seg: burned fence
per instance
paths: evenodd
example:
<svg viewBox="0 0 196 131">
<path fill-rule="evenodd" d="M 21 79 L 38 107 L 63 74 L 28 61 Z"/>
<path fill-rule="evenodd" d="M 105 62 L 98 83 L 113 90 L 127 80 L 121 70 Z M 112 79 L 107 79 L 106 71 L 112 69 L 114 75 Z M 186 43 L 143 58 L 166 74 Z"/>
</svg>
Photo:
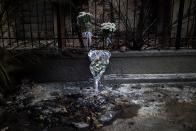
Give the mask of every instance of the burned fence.
<svg viewBox="0 0 196 131">
<path fill-rule="evenodd" d="M 123 46 L 132 49 L 162 49 L 177 48 L 175 49 L 184 48 L 196 48 L 196 0 L 121 0 L 65 0 L 0 0 L 0 42 L 0 46 L 12 49 L 53 48 L 81 48 L 85 47 L 80 29 L 77 25 L 76 17 L 80 11 L 86 11 L 90 12 L 94 15 L 92 32 L 96 35 L 93 39 L 93 46 L 100 49 L 107 48 L 100 33 L 99 26 L 102 22 L 106 22 L 110 21 L 116 23 L 117 27 L 116 33 L 112 36 L 113 40 L 113 49 L 117 49 Z"/>
</svg>

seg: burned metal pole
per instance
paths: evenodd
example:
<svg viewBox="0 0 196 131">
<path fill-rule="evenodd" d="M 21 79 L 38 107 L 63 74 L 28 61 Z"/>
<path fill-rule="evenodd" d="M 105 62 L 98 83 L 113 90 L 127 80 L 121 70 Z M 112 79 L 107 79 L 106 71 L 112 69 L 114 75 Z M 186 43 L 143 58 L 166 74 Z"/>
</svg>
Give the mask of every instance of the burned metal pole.
<svg viewBox="0 0 196 131">
<path fill-rule="evenodd" d="M 64 6 L 59 3 L 56 4 L 57 18 L 57 26 L 58 40 L 58 47 L 59 49 L 63 49 L 65 46 L 65 25 L 64 18 L 65 20 L 64 15 L 63 7 L 61 6 Z"/>
</svg>

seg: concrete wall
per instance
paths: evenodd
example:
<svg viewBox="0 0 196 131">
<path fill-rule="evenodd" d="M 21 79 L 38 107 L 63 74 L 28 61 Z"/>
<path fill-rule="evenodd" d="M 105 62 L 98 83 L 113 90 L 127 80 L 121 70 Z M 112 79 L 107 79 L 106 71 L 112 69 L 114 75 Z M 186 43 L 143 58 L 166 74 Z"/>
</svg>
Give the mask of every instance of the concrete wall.
<svg viewBox="0 0 196 131">
<path fill-rule="evenodd" d="M 105 74 L 143 74 L 143 73 L 147 74 L 151 74 L 174 73 L 196 73 L 196 51 L 185 51 L 148 51 L 136 52 L 138 51 L 124 53 L 116 52 L 112 52 L 112 57 L 109 65 Z M 59 56 L 51 57 L 43 57 L 41 63 L 43 64 L 39 68 L 35 68 L 33 72 L 29 73 L 29 78 L 39 82 L 43 82 L 66 81 L 83 81 L 87 80 L 92 77 L 89 70 L 89 65 L 90 63 L 88 59 L 87 54 L 75 54 L 70 57 Z"/>
</svg>

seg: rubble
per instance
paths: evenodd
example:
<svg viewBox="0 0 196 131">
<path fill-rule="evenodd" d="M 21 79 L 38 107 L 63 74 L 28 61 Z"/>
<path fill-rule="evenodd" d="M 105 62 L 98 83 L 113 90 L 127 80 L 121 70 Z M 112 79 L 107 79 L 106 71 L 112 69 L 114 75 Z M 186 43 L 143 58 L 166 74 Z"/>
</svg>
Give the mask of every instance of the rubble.
<svg viewBox="0 0 196 131">
<path fill-rule="evenodd" d="M 186 121 L 182 121 L 183 128 L 190 128 L 194 129 L 195 127 L 193 123 L 195 119 L 193 109 L 195 101 L 195 96 L 196 90 L 193 85 L 180 86 L 176 85 L 162 84 L 120 84 L 116 86 L 111 84 L 100 85 L 100 93 L 95 93 L 93 87 L 85 83 L 81 84 L 73 83 L 59 83 L 37 84 L 34 83 L 22 85 L 21 89 L 17 95 L 7 100 L 6 104 L 0 118 L 0 129 L 7 127 L 12 131 L 17 125 L 18 130 L 25 128 L 33 128 L 32 130 L 39 131 L 43 130 L 50 131 L 50 129 L 69 129 L 70 131 L 75 130 L 104 130 L 110 131 L 114 127 L 120 130 L 121 125 L 120 120 L 127 120 L 127 125 L 123 126 L 127 128 L 137 128 L 134 126 L 149 126 L 147 125 L 141 125 L 137 122 L 144 122 L 148 124 L 154 124 L 150 122 L 145 122 L 147 118 L 157 120 L 161 122 L 166 121 L 168 118 L 172 122 L 164 122 L 168 128 L 173 122 L 177 127 L 180 121 L 175 117 L 182 113 L 182 111 L 174 111 L 177 106 L 179 109 L 188 110 L 193 116 L 190 117 L 190 113 L 185 113 L 183 116 Z M 153 118 L 149 117 L 153 115 Z M 115 124 L 119 126 L 114 126 Z"/>
<path fill-rule="evenodd" d="M 118 97 L 113 93 L 109 90 L 102 90 L 99 94 L 95 93 L 93 87 L 88 88 L 88 92 L 86 88 L 70 88 L 69 86 L 63 87 L 65 86 L 55 87 L 55 84 L 53 84 L 49 87 L 48 85 L 40 84 L 28 84 L 22 86 L 20 93 L 16 96 L 15 101 L 8 102 L 9 107 L 14 106 L 14 110 L 10 112 L 16 112 L 21 111 L 27 114 L 31 121 L 39 123 L 42 127 L 52 127 L 58 125 L 64 124 L 70 126 L 81 129 L 87 129 L 91 130 L 103 127 L 107 123 L 114 120 L 114 119 L 120 111 L 120 107 L 124 101 L 117 103 L 115 101 Z M 120 101 L 120 98 L 117 100 Z"/>
</svg>

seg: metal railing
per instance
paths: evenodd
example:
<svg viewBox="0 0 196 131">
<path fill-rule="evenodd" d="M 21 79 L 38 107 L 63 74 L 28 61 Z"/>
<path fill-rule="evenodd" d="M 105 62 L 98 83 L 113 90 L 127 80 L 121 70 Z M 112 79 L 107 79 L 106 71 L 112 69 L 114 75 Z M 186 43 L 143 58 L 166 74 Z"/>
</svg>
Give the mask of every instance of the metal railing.
<svg viewBox="0 0 196 131">
<path fill-rule="evenodd" d="M 132 49 L 149 49 L 192 48 L 196 48 L 196 11 L 195 6 L 196 0 L 188 0 L 190 1 L 179 0 L 177 4 L 175 0 L 166 0 L 161 2 L 156 0 L 95 0 L 91 2 L 83 0 L 80 1 L 76 0 L 71 1 L 51 0 L 7 0 L 11 2 L 1 3 L 0 20 L 0 47 L 4 47 L 10 49 L 23 49 L 46 48 L 83 48 L 86 46 L 83 38 L 82 37 L 82 30 L 77 25 L 76 17 L 80 11 L 86 11 L 90 12 L 94 15 L 92 31 L 95 36 L 93 38 L 92 47 L 102 49 L 107 48 L 118 49 L 122 46 Z M 112 36 L 113 40 L 113 46 L 107 47 L 101 34 L 98 26 L 103 22 L 108 22 L 108 21 L 116 23 L 117 27 L 116 33 Z"/>
</svg>

